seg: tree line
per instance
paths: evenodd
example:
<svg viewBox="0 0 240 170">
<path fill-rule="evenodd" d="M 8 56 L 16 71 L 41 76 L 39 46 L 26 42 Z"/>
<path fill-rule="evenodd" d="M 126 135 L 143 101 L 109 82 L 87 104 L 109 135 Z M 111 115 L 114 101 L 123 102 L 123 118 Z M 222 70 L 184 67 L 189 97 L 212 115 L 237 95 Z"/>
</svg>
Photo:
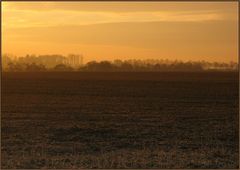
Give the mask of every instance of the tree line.
<svg viewBox="0 0 240 170">
<path fill-rule="evenodd" d="M 161 72 L 182 71 L 186 72 L 197 71 L 238 71 L 238 63 L 234 62 L 226 63 L 215 62 L 197 61 L 185 61 L 187 62 L 177 60 L 173 61 L 169 60 L 125 60 L 103 61 L 91 61 L 81 66 L 73 67 L 67 64 L 63 63 L 56 63 L 56 65 L 49 67 L 41 63 L 33 62 L 20 62 L 16 60 L 10 60 L 9 58 L 8 63 L 4 63 L 3 71 L 19 72 L 24 71 L 36 72 L 41 71 L 74 71 L 97 72 Z M 32 60 L 35 61 L 37 60 Z"/>
</svg>

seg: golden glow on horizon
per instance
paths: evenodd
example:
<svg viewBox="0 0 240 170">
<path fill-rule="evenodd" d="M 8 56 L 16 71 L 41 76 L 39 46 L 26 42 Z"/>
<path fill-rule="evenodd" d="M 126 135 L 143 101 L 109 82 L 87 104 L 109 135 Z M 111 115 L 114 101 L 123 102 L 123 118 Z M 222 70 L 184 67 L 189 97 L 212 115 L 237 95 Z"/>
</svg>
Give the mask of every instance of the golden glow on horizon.
<svg viewBox="0 0 240 170">
<path fill-rule="evenodd" d="M 11 53 L 16 55 L 35 54 L 57 54 L 80 53 L 84 55 L 86 61 L 95 60 L 132 59 L 159 59 L 198 60 L 221 61 L 237 61 L 238 49 L 237 44 L 238 30 L 237 25 L 238 13 L 237 2 L 221 2 L 217 3 L 189 2 L 184 3 L 168 2 L 65 2 L 2 2 L 2 21 L 3 35 L 2 42 L 3 53 Z"/>
</svg>

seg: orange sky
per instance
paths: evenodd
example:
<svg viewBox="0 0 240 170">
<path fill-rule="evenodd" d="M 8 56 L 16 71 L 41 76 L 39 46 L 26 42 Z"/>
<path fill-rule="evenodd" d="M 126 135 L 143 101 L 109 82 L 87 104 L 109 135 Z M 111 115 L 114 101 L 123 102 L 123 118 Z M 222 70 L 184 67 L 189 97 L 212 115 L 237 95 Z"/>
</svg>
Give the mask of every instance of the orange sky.
<svg viewBox="0 0 240 170">
<path fill-rule="evenodd" d="M 237 2 L 184 2 L 88 2 L 2 2 L 2 33 L 2 45 L 3 53 L 8 53 L 16 55 L 35 54 L 66 54 L 70 53 L 83 54 L 85 61 L 94 60 L 134 59 L 143 59 L 198 60 L 219 61 L 221 62 L 238 61 L 238 49 L 237 45 L 238 41 L 238 9 Z"/>
</svg>

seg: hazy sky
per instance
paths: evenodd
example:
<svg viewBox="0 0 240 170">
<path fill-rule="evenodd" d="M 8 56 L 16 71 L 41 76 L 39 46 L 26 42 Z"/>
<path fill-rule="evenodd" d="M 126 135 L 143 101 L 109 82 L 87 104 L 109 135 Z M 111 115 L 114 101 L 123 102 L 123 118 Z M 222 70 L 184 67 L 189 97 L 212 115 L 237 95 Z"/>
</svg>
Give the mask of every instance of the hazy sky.
<svg viewBox="0 0 240 170">
<path fill-rule="evenodd" d="M 94 60 L 133 59 L 131 58 L 144 59 L 197 60 L 222 61 L 226 62 L 231 61 L 238 61 L 238 9 L 237 2 L 178 2 L 77 2 L 2 2 L 3 13 L 2 20 L 2 29 L 3 34 L 2 39 L 2 45 L 3 53 L 9 53 L 17 55 L 34 54 L 66 54 L 70 53 L 83 54 L 85 61 Z"/>
</svg>

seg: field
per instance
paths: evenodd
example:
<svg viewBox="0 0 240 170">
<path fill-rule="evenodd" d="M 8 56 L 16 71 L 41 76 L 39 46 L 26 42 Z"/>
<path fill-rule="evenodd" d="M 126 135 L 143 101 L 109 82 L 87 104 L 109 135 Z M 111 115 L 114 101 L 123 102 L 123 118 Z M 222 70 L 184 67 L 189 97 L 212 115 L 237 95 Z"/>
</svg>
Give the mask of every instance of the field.
<svg viewBox="0 0 240 170">
<path fill-rule="evenodd" d="M 238 73 L 232 73 L 152 73 L 79 73 L 75 72 L 53 73 L 3 73 L 1 99 L 1 156 L 2 168 L 110 168 L 239 168 L 239 163 L 239 112 Z"/>
</svg>

